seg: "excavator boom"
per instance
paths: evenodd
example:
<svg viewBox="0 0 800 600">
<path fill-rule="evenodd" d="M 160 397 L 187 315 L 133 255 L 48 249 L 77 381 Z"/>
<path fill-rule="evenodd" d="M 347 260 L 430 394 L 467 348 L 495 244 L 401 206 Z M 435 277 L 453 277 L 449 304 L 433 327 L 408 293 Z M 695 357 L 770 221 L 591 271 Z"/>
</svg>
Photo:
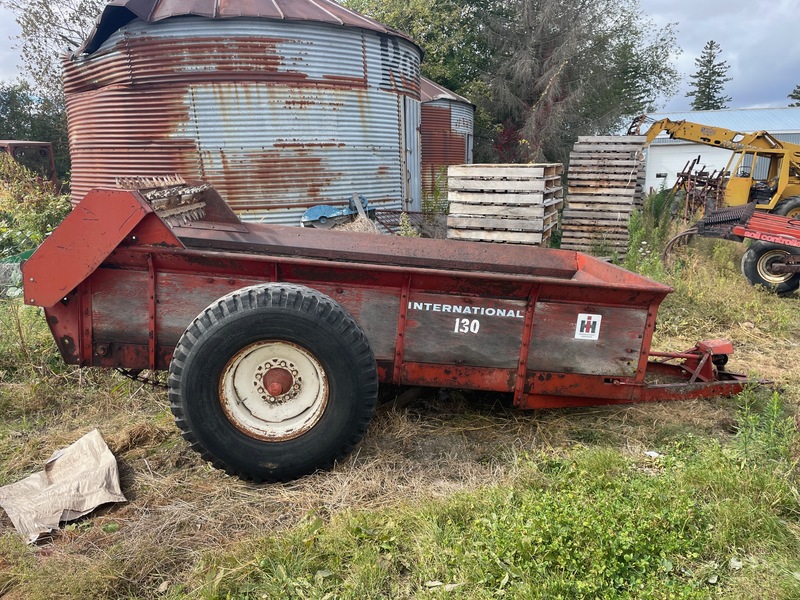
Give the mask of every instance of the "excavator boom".
<svg viewBox="0 0 800 600">
<path fill-rule="evenodd" d="M 665 132 L 673 139 L 689 141 L 736 151 L 753 150 L 784 150 L 786 145 L 795 146 L 781 142 L 765 131 L 746 133 L 701 124 L 683 120 L 679 121 L 673 121 L 669 119 L 661 119 L 653 123 L 645 134 L 646 138 L 645 145 L 649 145 L 660 133 Z M 800 150 L 800 146 L 796 146 L 796 150 Z"/>
<path fill-rule="evenodd" d="M 729 150 L 734 154 L 723 172 L 728 173 L 725 185 L 724 202 L 725 206 L 738 206 L 754 201 L 757 209 L 777 212 L 788 216 L 797 217 L 800 212 L 800 145 L 780 141 L 767 131 L 743 132 L 683 120 L 677 121 L 663 119 L 652 122 L 647 130 L 642 135 L 641 131 L 648 119 L 644 114 L 633 122 L 628 134 L 645 136 L 645 147 L 650 145 L 662 131 L 671 138 Z M 760 179 L 754 178 L 757 165 L 762 174 Z"/>
</svg>

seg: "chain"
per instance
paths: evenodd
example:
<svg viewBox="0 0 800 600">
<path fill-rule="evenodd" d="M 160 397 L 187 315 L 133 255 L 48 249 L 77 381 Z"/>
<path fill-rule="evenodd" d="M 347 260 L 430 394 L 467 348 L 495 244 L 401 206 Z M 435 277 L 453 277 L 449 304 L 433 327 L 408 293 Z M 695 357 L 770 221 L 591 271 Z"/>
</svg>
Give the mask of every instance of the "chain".
<svg viewBox="0 0 800 600">
<path fill-rule="evenodd" d="M 144 370 L 138 369 L 127 369 L 119 367 L 115 370 L 125 377 L 137 382 L 152 386 L 166 389 L 168 387 L 166 382 L 161 380 L 156 371 L 147 371 L 147 374 L 143 375 Z"/>
</svg>

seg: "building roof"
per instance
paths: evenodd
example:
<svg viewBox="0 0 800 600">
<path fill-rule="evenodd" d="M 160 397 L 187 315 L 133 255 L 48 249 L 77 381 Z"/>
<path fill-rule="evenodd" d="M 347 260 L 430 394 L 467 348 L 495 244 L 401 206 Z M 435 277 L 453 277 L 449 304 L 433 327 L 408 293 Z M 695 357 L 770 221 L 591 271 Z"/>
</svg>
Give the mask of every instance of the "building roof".
<svg viewBox="0 0 800 600">
<path fill-rule="evenodd" d="M 420 88 L 421 102 L 424 103 L 442 99 L 468 104 L 474 107 L 475 105 L 466 98 L 455 93 L 425 77 L 421 77 L 421 84 Z"/>
<path fill-rule="evenodd" d="M 172 17 L 191 15 L 211 19 L 248 18 L 260 18 L 276 20 L 314 22 L 365 29 L 403 38 L 417 46 L 408 36 L 340 5 L 333 0 L 112 0 L 106 4 L 93 29 L 76 54 L 93 53 L 115 32 L 136 18 L 151 24 Z"/>
<path fill-rule="evenodd" d="M 647 115 L 649 119 L 656 120 L 667 118 L 673 121 L 684 120 L 714 127 L 719 127 L 742 132 L 767 131 L 773 134 L 793 132 L 800 132 L 800 107 L 780 107 L 773 108 L 725 109 L 721 110 L 657 113 L 651 113 Z"/>
</svg>

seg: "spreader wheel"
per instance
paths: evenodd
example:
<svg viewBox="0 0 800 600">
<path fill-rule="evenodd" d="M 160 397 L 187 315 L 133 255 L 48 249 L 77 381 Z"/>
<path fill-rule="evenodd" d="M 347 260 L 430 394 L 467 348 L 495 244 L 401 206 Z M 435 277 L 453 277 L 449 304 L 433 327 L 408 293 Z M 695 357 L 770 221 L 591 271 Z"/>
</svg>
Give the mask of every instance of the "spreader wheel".
<svg viewBox="0 0 800 600">
<path fill-rule="evenodd" d="M 782 262 L 786 257 L 798 252 L 785 246 L 759 241 L 752 243 L 742 258 L 742 272 L 752 285 L 762 285 L 773 290 L 778 293 L 785 293 L 793 291 L 800 287 L 800 273 L 778 272 L 773 267 L 774 263 Z"/>
<path fill-rule="evenodd" d="M 333 299 L 309 288 L 288 284 L 264 284 L 238 290 L 213 303 L 192 322 L 176 347 L 170 368 L 169 391 L 172 411 L 184 437 L 204 459 L 231 474 L 258 481 L 288 480 L 328 467 L 348 453 L 362 437 L 375 410 L 378 386 L 375 360 L 364 333 L 350 315 Z"/>
</svg>

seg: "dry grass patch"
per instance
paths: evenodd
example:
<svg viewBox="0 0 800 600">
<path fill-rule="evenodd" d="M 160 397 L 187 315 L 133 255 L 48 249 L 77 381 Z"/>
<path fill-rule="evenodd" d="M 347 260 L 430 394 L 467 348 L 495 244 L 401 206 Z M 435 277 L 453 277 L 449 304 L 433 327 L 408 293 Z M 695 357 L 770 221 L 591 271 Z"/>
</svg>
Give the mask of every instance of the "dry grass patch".
<svg viewBox="0 0 800 600">
<path fill-rule="evenodd" d="M 254 485 L 230 477 L 205 465 L 187 446 L 169 420 L 164 393 L 112 378 L 110 389 L 93 384 L 62 390 L 61 403 L 67 411 L 37 415 L 41 424 L 26 433 L 25 444 L 11 444 L 25 461 L 19 465 L 4 464 L 9 481 L 40 467 L 53 450 L 70 443 L 91 427 L 98 426 L 118 458 L 127 504 L 105 507 L 56 535 L 51 542 L 35 551 L 39 568 L 61 576 L 27 579 L 26 588 L 31 597 L 47 597 L 56 592 L 87 591 L 75 581 L 97 579 L 96 597 L 147 597 L 166 581 L 171 587 L 191 582 L 197 562 L 212 549 L 219 551 L 293 529 L 312 515 L 325 521 L 346 510 L 378 510 L 423 502 L 513 481 L 530 455 L 565 456 L 572 447 L 598 445 L 616 447 L 635 457 L 657 446 L 671 425 L 700 434 L 727 435 L 717 423 L 734 409 L 708 401 L 524 413 L 508 408 L 508 398 L 495 395 L 427 392 L 413 402 L 399 408 L 390 397 L 379 408 L 365 439 L 353 455 L 329 472 L 319 473 L 286 484 Z M 15 538 L 7 521 L 5 541 Z M 76 559 L 83 566 L 73 570 Z M 16 565 L 26 573 L 25 563 Z"/>
</svg>

